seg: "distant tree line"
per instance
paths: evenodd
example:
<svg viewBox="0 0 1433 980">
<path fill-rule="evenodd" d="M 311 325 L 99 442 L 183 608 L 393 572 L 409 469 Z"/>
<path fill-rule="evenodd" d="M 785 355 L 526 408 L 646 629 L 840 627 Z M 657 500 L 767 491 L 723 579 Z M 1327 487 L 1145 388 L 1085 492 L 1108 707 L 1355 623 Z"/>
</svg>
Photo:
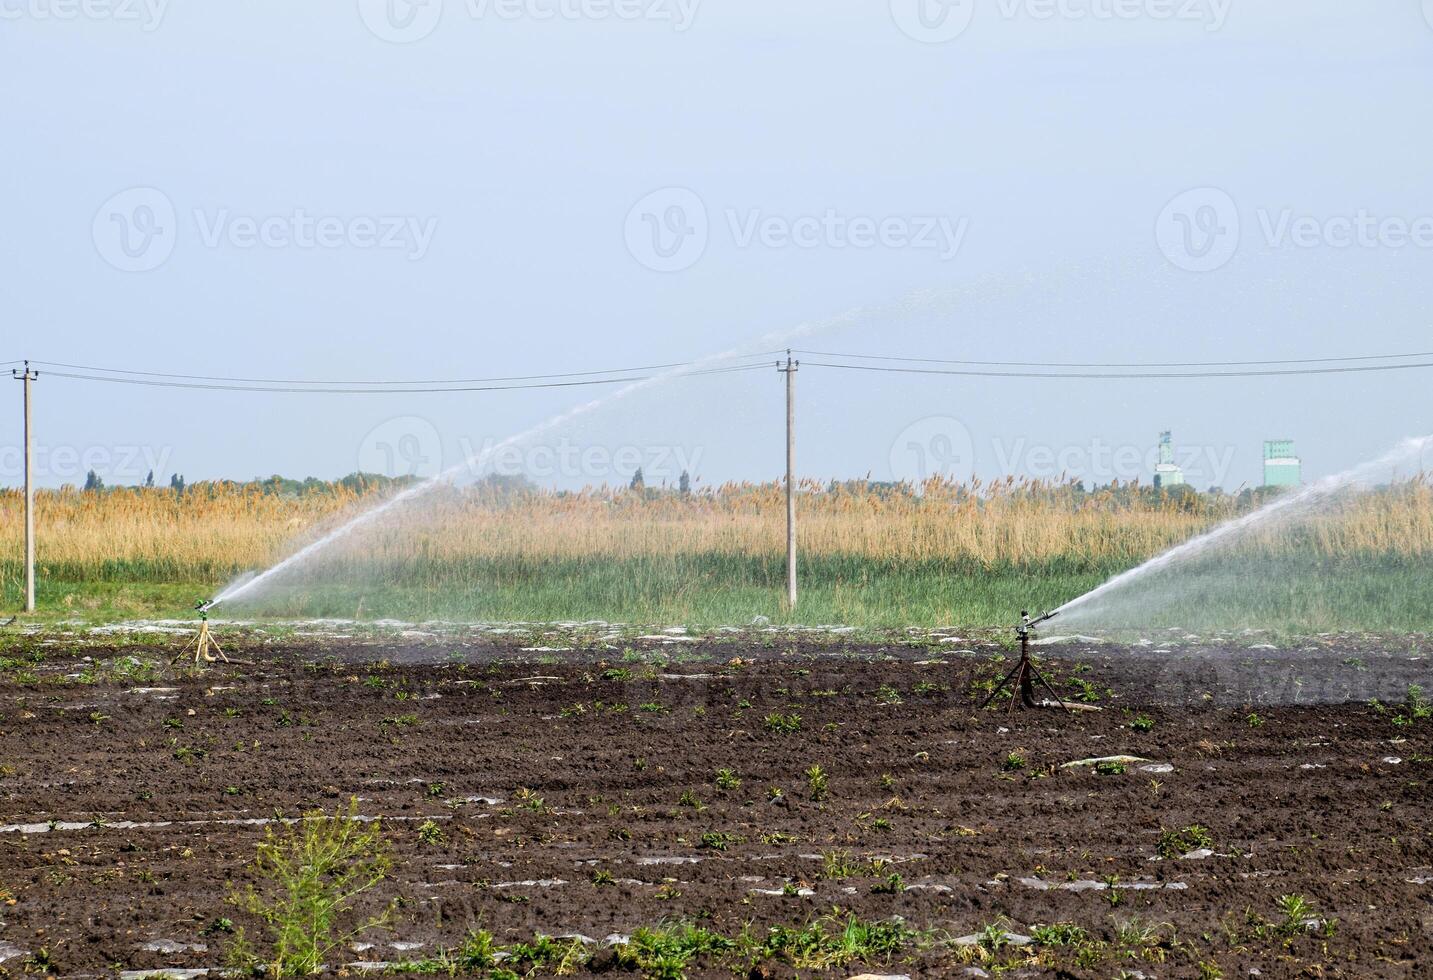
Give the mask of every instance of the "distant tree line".
<svg viewBox="0 0 1433 980">
<path fill-rule="evenodd" d="M 1218 486 L 1200 491 L 1186 484 L 1159 488 L 1150 485 L 1120 481 L 1089 487 L 1082 481 L 1055 482 L 1015 478 L 970 484 L 945 481 L 927 487 L 903 481 L 883 481 L 866 478 L 803 483 L 803 491 L 892 500 L 929 498 L 930 502 L 975 499 L 992 495 L 1070 506 L 1097 502 L 1104 506 L 1160 504 L 1193 514 L 1217 513 L 1256 507 L 1284 491 L 1274 487 L 1242 488 L 1231 495 Z M 390 477 L 380 474 L 355 472 L 333 481 L 310 477 L 296 479 L 277 475 L 245 481 L 221 480 L 189 484 L 181 473 L 170 474 L 166 488 L 159 488 L 152 470 L 141 484 L 141 488 L 182 495 L 201 489 L 206 493 L 253 492 L 288 498 L 345 491 L 359 495 L 401 489 L 421 480 L 416 476 Z M 490 474 L 476 481 L 469 488 L 495 501 L 506 502 L 549 493 L 561 498 L 572 495 L 573 491 L 546 491 L 522 474 Z M 648 486 L 639 467 L 627 483 L 626 492 L 652 498 L 674 495 L 689 496 L 694 493 L 692 477 L 684 470 L 675 485 Z M 759 491 L 761 485 L 748 483 L 701 489 L 702 494 L 734 495 Z M 110 487 L 91 469 L 82 488 L 85 493 L 101 493 L 133 487 Z"/>
<path fill-rule="evenodd" d="M 200 484 L 191 485 L 182 474 L 174 473 L 169 477 L 167 489 L 181 495 L 200 486 L 217 491 L 250 491 L 285 497 L 299 497 L 310 494 L 329 493 L 342 489 L 359 494 L 396 487 L 400 488 L 417 481 L 416 477 L 407 476 L 394 478 L 379 474 L 356 472 L 335 480 L 324 480 L 310 476 L 300 480 L 277 475 L 245 481 L 229 480 L 206 481 Z M 96 471 L 90 469 L 82 488 L 83 492 L 98 493 L 133 487 L 108 486 Z M 140 486 L 145 489 L 158 489 L 155 474 L 151 470 Z M 61 489 L 74 489 L 71 484 Z"/>
</svg>

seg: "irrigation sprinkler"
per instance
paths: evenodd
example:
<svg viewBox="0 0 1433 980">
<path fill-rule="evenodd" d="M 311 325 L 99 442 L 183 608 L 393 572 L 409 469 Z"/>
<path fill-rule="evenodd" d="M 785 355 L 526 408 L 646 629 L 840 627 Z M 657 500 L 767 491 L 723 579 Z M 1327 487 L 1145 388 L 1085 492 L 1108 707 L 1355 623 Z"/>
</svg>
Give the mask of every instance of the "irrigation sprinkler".
<svg viewBox="0 0 1433 980">
<path fill-rule="evenodd" d="M 1029 651 L 1029 640 L 1033 628 L 1057 615 L 1058 611 L 1047 612 L 1033 619 L 1027 611 L 1022 611 L 1020 623 L 1015 627 L 1020 643 L 1020 656 L 1017 663 L 980 705 L 979 709 L 984 710 L 1009 684 L 1011 697 L 1009 710 L 1013 711 L 1015 707 L 1032 708 L 1051 706 L 1050 702 L 1040 702 L 1036 700 L 1034 686 L 1037 680 L 1054 700 L 1054 705 L 1067 710 L 1073 710 L 1072 706 L 1063 701 L 1032 661 Z"/>
<path fill-rule="evenodd" d="M 209 630 L 208 611 L 214 603 L 213 599 L 199 601 L 194 607 L 200 617 L 200 625 L 197 633 L 171 662 L 176 663 L 192 651 L 195 667 L 200 668 L 204 664 L 222 660 L 226 663 L 230 663 L 229 659 L 223 652 Z"/>
</svg>

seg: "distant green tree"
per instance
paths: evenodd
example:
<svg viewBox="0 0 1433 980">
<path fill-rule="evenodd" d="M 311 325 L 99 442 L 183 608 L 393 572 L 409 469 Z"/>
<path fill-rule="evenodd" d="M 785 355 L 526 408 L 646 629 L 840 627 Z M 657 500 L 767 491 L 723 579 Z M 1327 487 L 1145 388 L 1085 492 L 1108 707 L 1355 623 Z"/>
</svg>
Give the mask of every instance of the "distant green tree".
<svg viewBox="0 0 1433 980">
<path fill-rule="evenodd" d="M 171 475 L 169 486 L 179 494 L 184 494 L 186 487 L 186 482 L 184 478 L 181 474 L 176 473 Z"/>
<path fill-rule="evenodd" d="M 489 473 L 479 480 L 473 485 L 485 498 L 501 503 L 505 503 L 525 498 L 538 493 L 538 486 L 523 473 Z"/>
<path fill-rule="evenodd" d="M 679 480 L 679 492 L 683 495 L 689 495 L 691 490 L 691 483 L 689 475 L 687 471 L 683 470 L 680 475 Z"/>
<path fill-rule="evenodd" d="M 153 488 L 155 485 L 155 479 L 153 469 L 149 470 L 144 483 L 145 488 Z"/>
<path fill-rule="evenodd" d="M 103 480 L 93 469 L 88 471 L 83 490 L 87 492 L 97 492 L 103 490 L 105 487 Z"/>
<path fill-rule="evenodd" d="M 644 475 L 641 467 L 639 466 L 634 473 L 628 488 L 635 490 L 639 490 L 645 487 Z"/>
</svg>

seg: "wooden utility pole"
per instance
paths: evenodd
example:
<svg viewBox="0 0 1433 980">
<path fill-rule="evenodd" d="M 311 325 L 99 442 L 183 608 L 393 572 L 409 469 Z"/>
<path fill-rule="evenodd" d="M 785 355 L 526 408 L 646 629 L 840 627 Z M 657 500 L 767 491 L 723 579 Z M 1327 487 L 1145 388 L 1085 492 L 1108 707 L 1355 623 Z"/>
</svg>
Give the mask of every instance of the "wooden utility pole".
<svg viewBox="0 0 1433 980">
<path fill-rule="evenodd" d="M 799 362 L 792 359 L 789 349 L 784 365 L 778 363 L 778 368 L 786 377 L 786 497 L 787 519 L 786 563 L 787 597 L 788 608 L 794 610 L 797 604 L 796 500 L 795 471 L 795 398 L 794 389 L 795 375 L 799 367 Z"/>
<path fill-rule="evenodd" d="M 31 371 L 27 360 L 22 371 L 12 370 L 12 377 L 23 382 L 24 496 L 25 595 L 24 602 L 24 611 L 30 613 L 35 611 L 34 542 L 34 507 L 31 392 L 31 382 L 38 377 L 37 372 Z"/>
</svg>

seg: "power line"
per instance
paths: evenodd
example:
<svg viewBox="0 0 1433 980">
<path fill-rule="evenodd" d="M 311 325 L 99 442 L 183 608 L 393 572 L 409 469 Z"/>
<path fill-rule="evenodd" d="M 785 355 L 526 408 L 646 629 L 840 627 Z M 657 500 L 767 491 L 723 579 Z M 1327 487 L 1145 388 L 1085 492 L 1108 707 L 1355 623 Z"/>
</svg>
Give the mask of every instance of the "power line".
<svg viewBox="0 0 1433 980">
<path fill-rule="evenodd" d="M 1433 352 L 1278 359 L 1189 362 L 1045 362 L 960 360 L 891 355 L 872 355 L 800 350 L 803 354 L 857 361 L 877 361 L 907 364 L 960 365 L 964 368 L 902 367 L 883 364 L 806 361 L 809 366 L 888 373 L 1043 379 L 1107 380 L 1124 379 L 1205 379 L 1359 373 L 1433 367 L 1433 361 L 1410 361 L 1406 359 L 1433 357 Z M 324 394 L 387 394 L 500 391 L 620 384 L 650 380 L 657 375 L 638 372 L 676 370 L 700 362 L 676 362 L 615 369 L 499 377 L 414 381 L 332 381 L 238 377 L 127 370 L 47 361 L 30 361 L 41 366 L 72 369 L 44 371 L 48 377 L 154 387 L 199 390 Z M 689 371 L 677 377 L 715 375 L 768 369 L 769 363 L 740 363 Z M 1258 365 L 1259 370 L 1141 370 L 1149 368 L 1240 368 Z M 734 361 L 750 361 L 784 352 L 772 351 L 737 356 Z M 1276 368 L 1272 365 L 1332 365 L 1336 366 Z M 987 368 L 1037 368 L 1054 370 L 991 370 Z M 1367 361 L 1395 361 L 1399 363 L 1371 364 Z M 23 361 L 1 361 L 6 366 Z"/>
<path fill-rule="evenodd" d="M 444 387 L 456 385 L 499 384 L 511 382 L 543 381 L 673 369 L 688 366 L 697 362 L 677 362 L 612 369 L 501 377 L 415 380 L 411 381 L 393 380 L 389 381 L 286 379 L 201 375 L 120 369 L 60 362 L 32 361 L 31 363 L 53 368 L 63 368 L 84 372 L 201 382 L 313 387 L 328 391 L 332 385 L 347 388 L 388 387 L 405 389 L 409 386 L 433 386 Z M 785 351 L 770 351 L 736 356 L 732 360 L 745 360 L 775 356 Z M 77 377 L 49 372 L 64 377 Z"/>
<path fill-rule="evenodd" d="M 1433 367 L 1433 362 L 1274 370 L 1205 372 L 1069 372 L 1063 373 L 1008 371 L 992 371 L 886 367 L 874 365 L 843 364 L 815 361 L 803 361 L 804 365 L 850 370 L 888 373 L 1044 379 L 1201 379 L 1313 375 L 1371 372 Z"/>
<path fill-rule="evenodd" d="M 1395 354 L 1252 360 L 1178 362 L 1046 362 L 959 360 L 906 356 L 858 354 L 808 350 L 800 350 L 796 353 L 825 357 L 834 357 L 853 360 L 868 360 L 992 367 L 1089 368 L 1107 368 L 1111 369 L 1240 367 L 1268 365 L 1333 363 L 1433 357 L 1433 351 Z"/>
<path fill-rule="evenodd" d="M 626 375 L 618 377 L 580 380 L 535 382 L 493 385 L 461 385 L 434 387 L 364 387 L 358 388 L 236 384 L 220 384 L 198 381 L 158 380 L 146 378 L 96 375 L 47 370 L 44 377 L 166 388 L 201 390 L 311 394 L 397 394 L 500 391 L 574 387 L 640 382 L 653 379 L 659 375 Z M 770 369 L 768 364 L 752 364 L 690 371 L 673 378 L 727 374 Z"/>
</svg>

